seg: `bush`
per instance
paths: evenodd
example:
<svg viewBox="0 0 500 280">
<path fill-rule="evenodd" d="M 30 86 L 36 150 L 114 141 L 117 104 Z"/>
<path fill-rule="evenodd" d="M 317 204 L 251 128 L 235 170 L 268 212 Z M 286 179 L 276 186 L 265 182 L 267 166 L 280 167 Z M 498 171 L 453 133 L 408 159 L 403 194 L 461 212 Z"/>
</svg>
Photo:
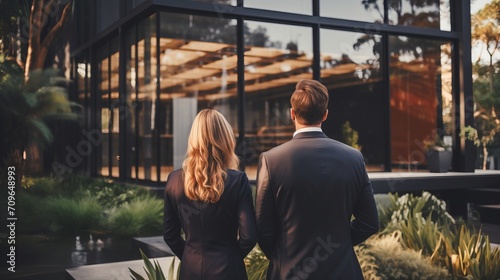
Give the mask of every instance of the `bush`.
<svg viewBox="0 0 500 280">
<path fill-rule="evenodd" d="M 365 279 L 399 279 L 427 279 L 429 280 L 434 279 L 438 280 L 447 279 L 451 279 L 450 275 L 445 269 L 432 265 L 430 259 L 412 250 L 406 249 L 400 244 L 400 232 L 396 231 L 391 234 L 371 238 L 361 245 L 355 248 L 363 273 Z"/>
<path fill-rule="evenodd" d="M 45 204 L 47 208 L 46 217 L 49 221 L 51 229 L 58 231 L 74 232 L 87 231 L 93 229 L 98 228 L 102 219 L 103 210 L 95 198 L 85 197 L 78 199 L 73 199 L 65 197 L 57 197 L 55 198 L 47 198 Z"/>
<path fill-rule="evenodd" d="M 131 202 L 127 202 L 118 207 L 113 208 L 109 213 L 107 228 L 116 234 L 125 235 L 136 235 L 141 236 L 154 235 L 159 233 L 162 231 L 163 219 L 163 200 L 153 197 L 149 195 L 145 195 L 131 200 Z"/>
<path fill-rule="evenodd" d="M 49 225 L 48 223 L 49 221 L 47 213 L 46 215 L 47 210 L 45 198 L 41 198 L 26 192 L 20 192 L 16 194 L 16 199 L 19 203 L 16 203 L 16 207 L 17 215 L 22 218 L 22 222 L 18 223 L 16 229 L 19 233 L 23 233 L 38 232 L 46 230 Z"/>
<path fill-rule="evenodd" d="M 448 254 L 449 266 L 455 275 L 460 277 L 471 276 L 475 279 L 500 279 L 500 249 L 496 248 L 492 250 L 488 235 L 483 235 L 481 231 L 478 232 L 474 229 L 469 228 L 465 225 L 461 225 L 458 231 L 454 230 L 450 231 L 448 236 L 444 240 L 444 249 Z"/>
<path fill-rule="evenodd" d="M 384 233 L 394 231 L 400 235 L 399 242 L 405 247 L 426 256 L 435 264 L 446 268 L 455 276 L 460 278 L 485 279 L 500 279 L 500 249 L 491 250 L 491 246 L 488 236 L 483 235 L 480 230 L 478 234 L 473 226 L 468 225 L 461 219 L 457 222 L 446 212 L 444 202 L 425 192 L 422 197 L 415 197 L 411 195 L 406 195 L 399 198 L 391 195 L 392 203 L 390 208 L 385 214 L 394 211 Z"/>
<path fill-rule="evenodd" d="M 63 178 L 45 177 L 35 178 L 25 177 L 22 183 L 23 187 L 18 194 L 19 215 L 24 220 L 19 231 L 24 232 L 31 232 L 47 230 L 53 231 L 70 232 L 86 230 L 91 231 L 103 231 L 103 223 L 108 221 L 103 219 L 103 212 L 118 213 L 123 217 L 113 217 L 114 227 L 106 226 L 106 228 L 116 228 L 120 230 L 119 235 L 125 227 L 119 227 L 115 223 L 125 223 L 127 213 L 133 216 L 142 215 L 140 223 L 136 227 L 145 227 L 145 232 L 152 233 L 152 228 L 157 229 L 156 233 L 161 232 L 161 228 L 157 227 L 159 219 L 151 217 L 148 219 L 144 218 L 145 214 L 139 214 L 140 211 L 130 209 L 134 207 L 138 208 L 143 206 L 135 206 L 138 202 L 126 204 L 138 197 L 149 197 L 147 201 L 152 201 L 146 189 L 114 183 L 110 180 L 80 176 L 74 176 Z M 152 205 L 147 205 L 148 209 L 155 208 L 156 213 L 160 202 Z M 127 229 L 125 232 L 139 232 L 143 229 Z M 155 225 L 147 225 L 148 221 Z M 123 204 L 124 210 L 119 210 Z M 161 210 L 163 206 L 161 201 Z"/>
<path fill-rule="evenodd" d="M 395 229 L 399 229 L 400 224 L 407 222 L 409 218 L 416 217 L 417 214 L 424 219 L 430 218 L 430 220 L 440 226 L 456 223 L 454 219 L 446 210 L 446 203 L 428 192 L 424 191 L 421 197 L 410 194 L 406 194 L 400 197 L 396 194 L 389 194 L 391 201 L 391 205 L 387 210 L 383 212 L 383 215 L 390 215 L 390 219 L 383 217 L 381 220 L 387 221 L 388 223 L 380 226 L 389 232 Z"/>
</svg>

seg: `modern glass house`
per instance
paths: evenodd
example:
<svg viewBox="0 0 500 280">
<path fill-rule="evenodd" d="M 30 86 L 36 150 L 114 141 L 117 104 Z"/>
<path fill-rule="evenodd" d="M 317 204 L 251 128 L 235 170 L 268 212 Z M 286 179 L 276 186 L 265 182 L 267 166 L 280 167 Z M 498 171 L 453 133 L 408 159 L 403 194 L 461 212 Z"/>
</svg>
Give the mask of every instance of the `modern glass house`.
<svg viewBox="0 0 500 280">
<path fill-rule="evenodd" d="M 322 128 L 329 137 L 358 146 L 365 158 L 367 169 L 371 172 L 402 172 L 426 169 L 424 140 L 440 136 L 453 147 L 452 171 L 474 172 L 476 151 L 474 146 L 459 137 L 459 128 L 473 124 L 473 109 L 470 28 L 470 1 L 434 0 L 423 1 L 391 0 L 350 1 L 338 0 L 298 0 L 276 1 L 252 0 L 189 1 L 160 0 L 76 1 L 72 46 L 73 84 L 72 98 L 83 107 L 82 139 L 93 144 L 82 151 L 82 168 L 91 175 L 112 177 L 120 180 L 162 186 L 172 170 L 180 167 L 186 150 L 186 142 L 192 120 L 198 111 L 205 108 L 213 108 L 223 113 L 232 126 L 238 141 L 237 153 L 242 157 L 241 168 L 254 180 L 259 153 L 290 139 L 294 130 L 289 114 L 289 99 L 299 79 L 317 79 L 327 86 L 330 95 L 329 116 Z"/>
</svg>

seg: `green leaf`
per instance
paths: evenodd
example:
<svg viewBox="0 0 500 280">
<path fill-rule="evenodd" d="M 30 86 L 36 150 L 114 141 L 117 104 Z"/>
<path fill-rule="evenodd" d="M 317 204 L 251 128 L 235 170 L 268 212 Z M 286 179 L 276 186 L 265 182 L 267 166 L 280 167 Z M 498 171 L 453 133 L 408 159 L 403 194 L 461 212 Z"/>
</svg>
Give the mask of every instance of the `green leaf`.
<svg viewBox="0 0 500 280">
<path fill-rule="evenodd" d="M 146 279 L 136 272 L 130 268 L 128 268 L 131 274 L 132 274 L 131 278 L 134 280 L 146 280 Z"/>
</svg>

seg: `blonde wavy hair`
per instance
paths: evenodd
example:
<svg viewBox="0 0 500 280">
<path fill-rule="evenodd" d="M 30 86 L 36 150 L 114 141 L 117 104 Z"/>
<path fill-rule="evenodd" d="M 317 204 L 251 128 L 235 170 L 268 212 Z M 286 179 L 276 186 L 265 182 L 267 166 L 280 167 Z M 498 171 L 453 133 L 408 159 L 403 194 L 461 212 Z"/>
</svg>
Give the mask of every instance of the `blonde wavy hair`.
<svg viewBox="0 0 500 280">
<path fill-rule="evenodd" d="M 215 203 L 219 200 L 224 190 L 224 184 L 227 174 L 227 169 L 237 169 L 239 160 L 234 151 L 235 145 L 235 139 L 233 131 L 230 125 L 221 113 L 211 109 L 204 109 L 198 113 L 193 122 L 188 140 L 187 154 L 182 166 L 184 183 L 184 190 L 187 197 L 192 200 Z"/>
</svg>

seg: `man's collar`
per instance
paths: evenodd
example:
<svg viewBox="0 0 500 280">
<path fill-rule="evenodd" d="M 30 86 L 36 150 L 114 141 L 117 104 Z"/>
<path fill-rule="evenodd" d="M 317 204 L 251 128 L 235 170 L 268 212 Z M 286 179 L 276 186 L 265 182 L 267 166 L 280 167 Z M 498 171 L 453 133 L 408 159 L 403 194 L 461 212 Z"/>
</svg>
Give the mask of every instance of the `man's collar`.
<svg viewBox="0 0 500 280">
<path fill-rule="evenodd" d="M 322 129 L 319 127 L 307 127 L 299 129 L 294 132 L 293 136 L 294 138 L 297 134 L 307 132 L 322 132 Z"/>
</svg>

